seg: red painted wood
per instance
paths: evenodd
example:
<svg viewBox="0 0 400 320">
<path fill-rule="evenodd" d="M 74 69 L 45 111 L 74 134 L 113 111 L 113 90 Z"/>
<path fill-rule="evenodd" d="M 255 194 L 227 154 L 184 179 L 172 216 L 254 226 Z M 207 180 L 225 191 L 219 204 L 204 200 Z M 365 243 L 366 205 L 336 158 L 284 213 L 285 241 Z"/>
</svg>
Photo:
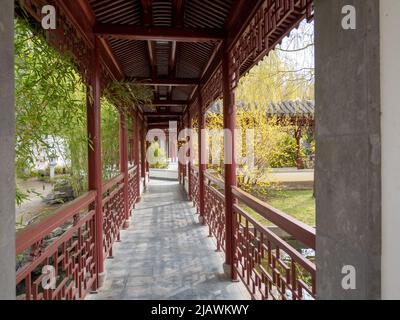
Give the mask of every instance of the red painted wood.
<svg viewBox="0 0 400 320">
<path fill-rule="evenodd" d="M 64 223 L 74 215 L 81 210 L 88 207 L 89 205 L 93 203 L 96 197 L 96 191 L 90 191 L 82 196 L 67 204 L 55 212 L 50 216 L 40 222 L 40 224 L 36 224 L 29 226 L 22 230 L 17 233 L 16 238 L 16 253 L 17 255 L 21 253 L 42 239 L 52 231 Z"/>
<path fill-rule="evenodd" d="M 88 0 L 78 0 L 74 2 L 67 0 L 59 0 L 58 4 L 62 9 L 70 20 L 73 21 L 77 29 L 89 45 L 90 47 L 94 45 L 95 38 L 96 38 L 92 31 L 92 29 L 95 23 L 96 19 L 95 15 L 90 5 Z M 124 74 L 121 65 L 115 57 L 112 51 L 109 43 L 107 39 L 100 39 L 99 48 L 100 54 L 109 73 L 114 79 L 119 80 L 124 79 Z"/>
<path fill-rule="evenodd" d="M 137 202 L 140 201 L 140 181 L 141 181 L 139 173 L 139 156 L 141 151 L 140 148 L 140 120 L 139 115 L 137 109 L 135 113 L 134 132 L 134 162 L 136 167 L 137 165 L 137 171 L 135 185 L 137 197 Z"/>
<path fill-rule="evenodd" d="M 128 220 L 130 216 L 129 210 L 128 199 L 128 149 L 127 151 L 128 144 L 128 140 L 127 119 L 125 113 L 120 113 L 120 136 L 119 140 L 120 154 L 120 171 L 124 178 L 123 184 L 123 208 L 126 220 Z"/>
<path fill-rule="evenodd" d="M 103 249 L 102 245 L 103 241 L 103 224 L 102 201 L 102 171 L 101 148 L 101 107 L 100 103 L 101 91 L 101 69 L 100 62 L 99 43 L 98 39 L 95 39 L 94 44 L 92 64 L 92 68 L 90 71 L 90 87 L 87 100 L 87 120 L 88 136 L 91 143 L 88 147 L 88 184 L 89 190 L 95 190 L 97 193 L 94 207 L 96 224 L 96 234 L 95 238 L 97 258 L 96 262 L 97 266 L 97 273 L 104 273 Z"/>
<path fill-rule="evenodd" d="M 315 235 L 316 237 L 315 229 L 306 224 L 299 221 L 295 219 L 291 216 L 267 204 L 253 196 L 234 186 L 232 190 L 234 197 L 239 200 L 245 204 L 249 207 L 257 212 L 265 218 L 292 235 L 292 236 L 306 245 L 310 248 L 315 249 Z"/>
<path fill-rule="evenodd" d="M 240 278 L 246 286 L 253 299 L 268 300 L 276 300 L 289 299 L 293 300 L 310 299 L 315 299 L 316 295 L 315 287 L 316 275 L 316 267 L 314 263 L 304 256 L 285 240 L 279 237 L 263 224 L 257 222 L 254 218 L 254 214 L 250 214 L 238 205 L 234 205 L 234 209 L 237 215 L 235 231 L 235 237 L 237 240 L 237 248 L 234 268 Z M 260 215 L 264 211 L 255 211 Z M 307 231 L 303 230 L 305 235 Z"/>
<path fill-rule="evenodd" d="M 178 157 L 178 180 L 179 184 L 182 184 L 182 177 L 183 179 L 182 170 L 182 165 L 180 161 L 179 160 L 179 144 L 177 140 L 177 146 L 178 150 L 177 155 L 178 153 L 177 159 Z M 178 135 L 181 129 L 181 124 L 179 120 L 177 123 L 177 131 Z"/>
<path fill-rule="evenodd" d="M 150 86 L 174 86 L 178 87 L 183 86 L 181 87 L 190 86 L 195 86 L 200 84 L 200 80 L 195 78 L 153 78 L 155 79 L 143 78 L 135 77 L 133 78 L 129 78 L 127 79 L 139 82 L 140 82 L 141 85 Z"/>
<path fill-rule="evenodd" d="M 189 28 L 167 27 L 149 27 L 126 25 L 96 23 L 93 28 L 93 32 L 98 35 L 105 36 L 112 36 L 113 38 L 130 40 L 145 41 L 167 41 L 190 42 L 203 42 L 223 40 L 225 37 L 225 33 L 222 29 L 200 28 Z"/>
<path fill-rule="evenodd" d="M 128 177 L 129 185 L 128 189 L 129 207 L 131 215 L 133 210 L 135 205 L 139 200 L 140 193 L 136 185 L 138 177 L 138 175 L 140 180 L 140 172 L 137 170 L 141 169 L 136 165 L 129 169 L 128 174 L 129 179 Z"/>
<path fill-rule="evenodd" d="M 17 298 L 26 299 L 81 299 L 92 289 L 97 287 L 98 250 L 100 247 L 102 260 L 107 256 L 112 256 L 112 249 L 114 242 L 120 239 L 120 231 L 125 220 L 124 201 L 124 176 L 121 174 L 102 185 L 102 193 L 100 205 L 95 202 L 98 201 L 97 192 L 93 190 L 72 202 L 67 204 L 43 221 L 26 229 L 17 235 L 17 255 L 27 251 L 29 258 L 17 271 L 17 285 L 25 280 L 25 287 L 24 294 Z M 45 265 L 52 265 L 56 270 L 56 277 L 65 279 L 58 283 L 55 289 L 41 291 L 40 286 L 44 275 L 37 275 L 37 270 Z M 101 232 L 104 236 L 98 247 L 96 211 L 92 209 L 99 207 L 103 218 Z M 48 238 L 59 228 L 65 229 L 61 236 L 54 239 L 49 245 Z M 68 283 L 69 278 L 73 280 Z M 135 168 L 131 172 L 136 172 Z M 58 262 L 62 262 L 61 267 Z"/>
<path fill-rule="evenodd" d="M 225 186 L 225 202 L 226 236 L 225 263 L 231 266 L 231 275 L 232 279 L 236 278 L 233 266 L 236 247 L 235 248 L 234 229 L 235 214 L 233 209 L 234 201 L 232 191 L 232 187 L 237 185 L 236 174 L 235 151 L 235 139 L 234 130 L 236 126 L 236 109 L 234 93 L 231 89 L 229 75 L 230 74 L 229 70 L 230 66 L 229 61 L 229 53 L 224 43 L 224 52 L 222 66 L 223 88 L 223 116 L 224 128 L 232 133 L 230 142 L 226 135 L 225 138 Z"/>
<path fill-rule="evenodd" d="M 192 172 L 191 177 L 192 183 L 191 181 L 192 189 L 192 200 L 197 210 L 197 213 L 199 213 L 200 202 L 199 187 L 199 171 L 197 168 L 193 167 L 191 168 Z"/>
<path fill-rule="evenodd" d="M 145 161 L 146 169 L 146 178 L 147 176 L 149 180 L 149 175 L 150 165 L 148 161 L 147 160 Z M 149 143 L 146 139 L 146 155 L 145 159 L 148 159 L 147 158 L 147 151 L 150 145 L 150 141 Z M 146 135 L 147 137 L 147 134 Z"/>
<path fill-rule="evenodd" d="M 141 141 L 141 176 L 144 180 L 144 184 L 146 187 L 146 143 L 145 136 L 144 123 L 142 123 L 140 135 Z"/>
<path fill-rule="evenodd" d="M 125 204 L 127 203 L 125 197 L 125 174 L 120 174 L 120 175 L 110 180 L 103 185 L 103 193 L 102 206 L 104 219 L 103 224 L 104 239 L 103 240 L 103 249 L 104 257 L 112 257 L 112 249 L 114 242 L 120 240 L 120 232 L 123 227 L 126 220 L 126 211 Z"/>
<path fill-rule="evenodd" d="M 223 193 L 224 187 L 224 182 L 218 179 L 207 173 L 205 173 L 205 215 L 206 221 L 209 227 L 209 235 L 215 237 L 217 241 L 217 250 L 220 251 L 221 249 L 225 251 L 226 227 L 225 229 L 226 224 L 225 211 L 225 197 Z"/>
<path fill-rule="evenodd" d="M 96 191 L 91 191 L 61 208 L 50 217 L 39 223 L 28 228 L 17 234 L 16 243 L 17 250 L 16 254 L 26 257 L 17 268 L 16 277 L 16 283 L 19 288 L 17 299 L 25 300 L 76 299 L 83 299 L 87 293 L 97 286 L 96 239 L 96 222 L 95 211 L 90 209 L 96 200 Z M 42 281 L 46 275 L 37 272 L 45 266 L 50 266 L 54 268 L 54 276 L 58 279 L 55 288 L 42 288 Z M 60 235 L 56 237 L 53 232 L 63 227 Z M 52 241 L 48 240 L 52 237 Z"/>
<path fill-rule="evenodd" d="M 129 146 L 128 159 L 129 165 L 132 165 L 134 163 L 135 159 L 135 154 L 134 156 L 135 148 L 135 131 L 132 127 L 132 131 L 131 129 L 130 132 L 128 128 L 129 142 Z M 131 119 L 135 118 L 131 115 L 128 116 L 133 118 Z"/>
<path fill-rule="evenodd" d="M 156 106 L 165 107 L 180 107 L 185 106 L 189 104 L 189 101 L 185 100 L 159 100 L 157 99 L 153 101 L 152 102 L 150 105 L 144 105 L 147 106 L 151 106 L 158 107 Z"/>
<path fill-rule="evenodd" d="M 175 117 L 179 117 L 183 116 L 183 113 L 181 112 L 171 112 L 165 111 L 166 112 L 159 111 L 161 112 L 144 112 L 144 116 L 147 117 L 170 117 L 168 116 Z"/>
<path fill-rule="evenodd" d="M 192 148 L 193 145 L 191 140 L 192 138 L 192 136 L 190 136 L 189 139 L 189 148 L 188 155 L 190 158 L 188 159 L 190 159 L 188 163 L 188 183 L 189 199 L 192 200 L 192 169 L 191 171 L 192 163 L 192 157 L 193 153 Z M 188 111 L 188 115 L 187 119 L 188 123 L 188 127 L 189 129 L 193 129 L 192 126 L 192 119 L 190 114 Z"/>
<path fill-rule="evenodd" d="M 203 220 L 202 223 L 205 223 L 204 218 L 204 202 L 205 198 L 204 185 L 204 173 L 206 169 L 206 155 L 205 142 L 206 144 L 205 137 L 205 116 L 203 112 L 199 112 L 198 115 L 199 130 L 198 131 L 199 165 L 199 174 L 198 178 L 199 190 L 199 213 Z M 203 103 L 201 93 L 199 90 L 199 104 L 202 108 Z"/>
<path fill-rule="evenodd" d="M 131 209 L 137 198 L 136 180 L 139 175 L 139 168 L 124 169 L 124 174 L 102 185 L 100 135 L 100 79 L 102 70 L 112 78 L 119 79 L 124 75 L 105 38 L 98 40 L 91 30 L 96 20 L 87 0 L 77 0 L 77 6 L 83 10 L 76 10 L 71 1 L 59 0 L 57 8 L 60 13 L 59 37 L 51 37 L 51 33 L 47 34 L 50 43 L 64 51 L 71 50 L 84 76 L 89 75 L 89 84 L 93 93 L 88 101 L 88 134 L 92 142 L 89 151 L 89 193 L 94 197 L 72 203 L 36 229 L 32 229 L 17 239 L 17 249 L 25 248 L 28 242 L 32 259 L 22 273 L 17 273 L 17 280 L 26 281 L 26 299 L 65 299 L 82 298 L 91 287 L 96 287 L 94 275 L 102 272 L 104 255 L 112 255 L 112 244 L 118 239 L 122 225 L 126 218 L 127 206 Z M 315 237 L 310 230 L 253 198 L 235 187 L 235 164 L 228 164 L 225 168 L 224 195 L 215 179 L 208 177 L 201 164 L 198 171 L 190 167 L 190 193 L 218 241 L 220 247 L 226 247 L 226 259 L 234 268 L 255 299 L 286 298 L 301 299 L 305 291 L 315 297 L 315 266 L 296 252 L 291 246 L 256 221 L 235 203 L 239 200 L 266 218 L 288 231 L 297 239 L 315 248 Z M 234 127 L 234 96 L 231 90 L 236 86 L 240 76 L 270 51 L 303 17 L 312 18 L 312 0 L 262 1 L 256 0 L 249 4 L 245 1 L 239 0 L 234 3 L 224 28 L 228 32 L 229 54 L 226 46 L 217 45 L 201 75 L 204 84 L 203 100 L 195 112 L 203 110 L 209 99 L 214 99 L 223 84 L 225 127 Z M 152 28 L 152 0 L 142 0 L 144 8 L 144 27 L 111 25 L 116 36 L 129 37 L 141 37 L 149 43 L 153 79 L 157 78 L 156 46 L 151 41 L 159 38 L 177 41 L 208 41 L 216 35 L 222 39 L 224 35 L 222 30 L 216 32 L 207 28 L 191 30 L 183 28 Z M 68 284 L 65 278 L 54 291 L 38 292 L 40 278 L 35 278 L 35 268 L 52 260 L 62 262 L 64 272 L 74 280 Z M 66 218 L 70 225 L 68 231 L 48 246 L 45 241 L 52 231 L 50 229 L 60 227 Z M 175 26 L 183 25 L 183 1 L 173 0 L 176 14 Z M 30 12 L 39 22 L 41 17 L 37 10 L 43 0 L 24 1 Z M 170 93 L 167 101 L 155 99 L 155 106 L 186 106 L 188 101 L 173 101 Z M 147 142 L 142 143 L 142 175 L 146 173 L 145 149 Z M 311 284 L 303 281 L 299 276 L 298 268 L 309 275 Z M 178 55 L 171 54 L 170 73 L 174 68 Z M 222 60 L 223 82 L 218 78 Z M 171 47 L 171 52 L 179 52 L 179 45 Z M 92 273 L 88 278 L 84 272 Z M 126 153 L 125 146 L 121 151 Z"/>
<path fill-rule="evenodd" d="M 253 299 L 314 299 L 316 295 L 315 287 L 316 273 L 316 266 L 310 259 L 304 256 L 285 239 L 280 237 L 264 224 L 259 222 L 254 216 L 259 215 L 278 226 L 296 240 L 304 243 L 307 248 L 315 249 L 315 230 L 284 213 L 259 200 L 236 187 L 233 187 L 234 203 L 233 209 L 236 215 L 234 222 L 234 236 L 236 249 L 233 268 L 235 272 L 246 286 Z M 215 237 L 217 242 L 217 250 L 226 248 L 225 197 L 224 192 L 225 182 L 205 172 L 205 216 L 209 229 L 209 235 Z M 250 215 L 246 206 L 253 210 Z M 193 173 L 196 178 L 197 174 L 194 169 Z"/>
</svg>

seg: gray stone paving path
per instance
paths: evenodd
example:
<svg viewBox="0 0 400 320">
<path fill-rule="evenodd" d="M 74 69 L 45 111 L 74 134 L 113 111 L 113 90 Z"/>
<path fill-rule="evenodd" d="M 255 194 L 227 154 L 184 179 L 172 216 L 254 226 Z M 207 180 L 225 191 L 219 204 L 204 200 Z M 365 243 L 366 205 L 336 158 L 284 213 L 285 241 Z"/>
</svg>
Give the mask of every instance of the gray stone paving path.
<svg viewBox="0 0 400 320">
<path fill-rule="evenodd" d="M 106 268 L 107 276 L 104 284 L 97 294 L 88 295 L 87 299 L 158 299 L 173 300 L 188 299 L 192 300 L 213 299 L 224 300 L 249 299 L 249 295 L 241 282 L 232 282 L 223 274 L 223 257 L 221 253 L 215 252 L 216 247 L 213 239 L 208 237 L 208 228 L 198 224 L 198 220 L 191 202 L 187 201 L 182 187 L 177 182 L 171 181 L 151 180 L 148 191 L 143 194 L 142 199 L 134 211 L 130 227 L 121 232 L 121 242 L 114 244 L 114 258 L 106 260 Z"/>
</svg>

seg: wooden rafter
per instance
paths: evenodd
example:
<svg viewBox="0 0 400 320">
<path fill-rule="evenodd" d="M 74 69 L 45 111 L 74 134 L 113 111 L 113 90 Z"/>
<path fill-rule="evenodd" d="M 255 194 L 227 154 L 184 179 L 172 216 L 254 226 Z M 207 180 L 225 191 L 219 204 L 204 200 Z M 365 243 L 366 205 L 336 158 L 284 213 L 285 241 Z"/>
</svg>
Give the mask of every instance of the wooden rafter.
<svg viewBox="0 0 400 320">
<path fill-rule="evenodd" d="M 153 19 L 152 0 L 141 0 L 141 2 L 143 13 L 143 25 L 146 27 L 151 27 L 153 23 Z M 153 79 L 157 77 L 157 65 L 155 47 L 151 40 L 146 39 L 144 40 L 147 40 L 147 46 L 148 54 L 150 65 L 150 73 Z"/>
<path fill-rule="evenodd" d="M 182 28 L 184 23 L 184 0 L 173 0 L 172 4 L 173 22 L 173 26 L 178 28 Z M 177 45 L 177 41 L 173 41 L 171 45 L 171 49 L 169 63 L 169 74 L 171 78 L 175 78 L 176 74 L 176 57 Z M 172 95 L 173 87 L 169 85 L 168 94 L 168 99 L 172 99 Z"/>
</svg>

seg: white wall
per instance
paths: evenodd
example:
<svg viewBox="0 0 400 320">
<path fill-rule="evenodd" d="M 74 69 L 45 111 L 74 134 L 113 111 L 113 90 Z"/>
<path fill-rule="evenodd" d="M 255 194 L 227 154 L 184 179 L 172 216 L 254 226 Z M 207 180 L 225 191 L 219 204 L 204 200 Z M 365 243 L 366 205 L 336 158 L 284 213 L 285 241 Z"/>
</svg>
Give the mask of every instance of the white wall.
<svg viewBox="0 0 400 320">
<path fill-rule="evenodd" d="M 400 299 L 400 279 L 399 275 L 400 267 L 400 40 L 399 36 L 400 30 L 400 0 L 380 0 L 380 7 L 381 58 L 381 105 L 382 117 L 381 121 L 382 129 L 382 231 L 382 299 Z"/>
</svg>

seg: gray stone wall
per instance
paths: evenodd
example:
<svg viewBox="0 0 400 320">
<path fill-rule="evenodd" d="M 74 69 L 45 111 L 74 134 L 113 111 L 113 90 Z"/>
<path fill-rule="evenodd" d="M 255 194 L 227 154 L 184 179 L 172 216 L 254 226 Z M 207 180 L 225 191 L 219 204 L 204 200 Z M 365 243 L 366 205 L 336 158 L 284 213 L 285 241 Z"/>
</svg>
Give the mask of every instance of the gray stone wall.
<svg viewBox="0 0 400 320">
<path fill-rule="evenodd" d="M 380 268 L 381 244 L 381 178 L 380 107 L 379 11 L 379 0 L 315 0 L 316 88 L 316 120 L 317 140 L 316 170 L 315 174 L 317 202 L 317 293 L 319 299 L 379 299 L 381 278 Z M 357 20 L 357 30 L 344 30 L 341 23 L 343 16 L 341 12 L 344 5 L 352 5 L 356 8 Z M 344 275 L 341 268 L 346 265 L 353 265 L 356 271 L 356 290 L 344 290 L 341 285 Z"/>
<path fill-rule="evenodd" d="M 13 22 L 14 14 L 14 0 L 3 0 L 1 3 L 0 16 L 0 299 L 15 299 L 15 163 L 15 119 L 14 96 L 14 26 Z"/>
</svg>

